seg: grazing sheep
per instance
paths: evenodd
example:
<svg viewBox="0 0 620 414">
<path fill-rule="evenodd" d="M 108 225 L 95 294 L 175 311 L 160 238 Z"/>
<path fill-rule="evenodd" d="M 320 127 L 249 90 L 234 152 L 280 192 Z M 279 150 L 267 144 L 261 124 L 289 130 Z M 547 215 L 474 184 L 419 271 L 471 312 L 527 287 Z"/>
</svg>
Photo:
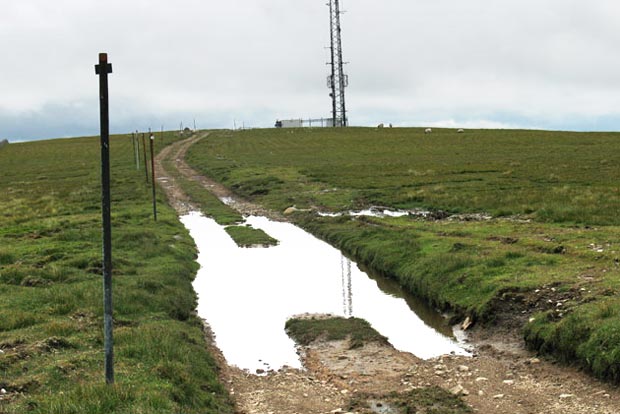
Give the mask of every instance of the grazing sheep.
<svg viewBox="0 0 620 414">
<path fill-rule="evenodd" d="M 384 128 L 384 124 L 382 123 L 378 125 L 377 128 Z"/>
<path fill-rule="evenodd" d="M 432 129 L 430 128 L 426 128 L 424 132 L 425 134 L 429 134 L 432 133 Z"/>
<path fill-rule="evenodd" d="M 466 132 L 462 129 L 459 129 L 458 128 L 457 133 L 463 133 Z"/>
</svg>

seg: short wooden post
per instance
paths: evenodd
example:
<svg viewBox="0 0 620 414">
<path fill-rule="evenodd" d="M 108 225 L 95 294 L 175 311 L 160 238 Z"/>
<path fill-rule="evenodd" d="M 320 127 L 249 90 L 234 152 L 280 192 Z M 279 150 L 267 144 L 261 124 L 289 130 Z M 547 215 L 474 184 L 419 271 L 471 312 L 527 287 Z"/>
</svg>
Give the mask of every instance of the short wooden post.
<svg viewBox="0 0 620 414">
<path fill-rule="evenodd" d="M 152 193 L 153 211 L 154 221 L 157 221 L 156 192 L 155 174 L 154 153 L 154 142 L 155 138 L 154 134 L 150 134 L 150 140 L 149 138 L 150 144 L 151 165 L 152 181 Z"/>
</svg>

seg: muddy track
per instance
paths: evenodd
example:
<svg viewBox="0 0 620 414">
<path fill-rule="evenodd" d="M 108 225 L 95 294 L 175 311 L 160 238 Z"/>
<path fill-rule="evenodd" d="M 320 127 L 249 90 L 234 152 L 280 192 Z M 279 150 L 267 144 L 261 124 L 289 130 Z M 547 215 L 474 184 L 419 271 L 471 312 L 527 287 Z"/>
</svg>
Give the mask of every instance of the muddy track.
<svg viewBox="0 0 620 414">
<path fill-rule="evenodd" d="M 176 186 L 174 179 L 165 170 L 162 165 L 164 160 L 172 160 L 175 168 L 186 178 L 197 182 L 220 199 L 227 199 L 231 207 L 244 215 L 259 215 L 267 217 L 277 221 L 285 221 L 284 216 L 269 210 L 265 209 L 258 205 L 247 201 L 235 196 L 230 190 L 219 183 L 207 177 L 201 175 L 190 167 L 184 160 L 187 149 L 200 140 L 208 136 L 208 133 L 204 133 L 179 142 L 165 148 L 160 152 L 156 158 L 156 173 L 160 180 L 168 196 L 169 201 L 181 215 L 197 208 L 192 207 L 188 197 Z"/>
<path fill-rule="evenodd" d="M 268 413 L 287 414 L 310 414 L 347 412 L 350 398 L 357 393 L 387 394 L 393 391 L 402 392 L 416 388 L 436 385 L 458 394 L 478 413 L 545 414 L 612 414 L 620 413 L 620 389 L 599 381 L 575 369 L 539 359 L 525 351 L 517 333 L 500 329 L 495 331 L 479 330 L 472 335 L 474 345 L 478 344 L 474 357 L 446 356 L 424 361 L 408 353 L 401 352 L 388 345 L 371 344 L 351 351 L 345 341 L 315 343 L 300 350 L 305 370 L 284 369 L 261 377 L 228 365 L 216 346 L 207 325 L 209 346 L 220 364 L 222 381 L 228 387 L 240 414 Z M 230 190 L 191 169 L 182 159 L 190 146 L 208 135 L 203 134 L 174 144 L 164 149 L 157 157 L 156 172 L 171 204 L 182 215 L 193 209 L 188 197 L 178 188 L 162 166 L 162 160 L 173 160 L 173 165 L 186 177 L 201 183 L 203 187 L 220 197 L 230 197 L 230 205 L 244 214 L 259 214 L 282 220 L 282 216 L 235 196 Z"/>
</svg>

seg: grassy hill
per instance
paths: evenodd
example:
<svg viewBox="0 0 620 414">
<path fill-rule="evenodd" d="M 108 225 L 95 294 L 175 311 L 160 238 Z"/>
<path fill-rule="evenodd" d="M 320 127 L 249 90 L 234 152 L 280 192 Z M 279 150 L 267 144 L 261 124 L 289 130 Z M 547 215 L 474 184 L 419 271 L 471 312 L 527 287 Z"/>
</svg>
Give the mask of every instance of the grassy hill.
<svg viewBox="0 0 620 414">
<path fill-rule="evenodd" d="M 452 212 L 487 212 L 496 216 L 523 215 L 544 222 L 568 222 L 594 224 L 619 224 L 620 188 L 620 133 L 584 133 L 502 130 L 473 130 L 459 135 L 453 130 L 434 130 L 433 134 L 425 135 L 421 129 L 396 128 L 392 129 L 349 128 L 341 130 L 321 129 L 254 130 L 220 134 L 194 149 L 192 161 L 240 192 L 250 196 L 256 195 L 269 206 L 280 209 L 292 204 L 303 208 L 312 205 L 338 211 L 375 204 L 404 208 L 416 207 L 442 209 Z"/>
<path fill-rule="evenodd" d="M 4 145 L 0 151 L 0 275 L 0 386 L 7 392 L 0 396 L 0 411 L 6 413 L 232 413 L 232 407 L 224 388 L 218 383 L 215 362 L 206 350 L 201 321 L 194 314 L 196 300 L 191 283 L 197 269 L 193 241 L 161 196 L 158 200 L 158 223 L 153 222 L 149 187 L 145 182 L 144 171 L 136 171 L 131 140 L 125 136 L 112 137 L 112 182 L 113 258 L 116 385 L 110 388 L 103 383 L 103 351 L 99 138 L 68 139 Z"/>
<path fill-rule="evenodd" d="M 349 128 L 345 129 L 284 129 L 216 132 L 189 150 L 188 163 L 245 196 L 281 212 L 291 205 L 323 211 L 338 212 L 380 205 L 393 208 L 430 210 L 438 218 L 461 213 L 453 219 L 429 220 L 414 216 L 394 218 L 321 217 L 313 213 L 297 213 L 296 222 L 354 257 L 359 261 L 398 280 L 405 287 L 439 307 L 456 313 L 457 317 L 524 330 L 524 338 L 532 348 L 586 368 L 598 376 L 620 383 L 620 255 L 620 134 L 497 130 L 472 130 L 460 135 L 454 130 L 435 130 L 428 136 L 420 129 Z"/>
</svg>

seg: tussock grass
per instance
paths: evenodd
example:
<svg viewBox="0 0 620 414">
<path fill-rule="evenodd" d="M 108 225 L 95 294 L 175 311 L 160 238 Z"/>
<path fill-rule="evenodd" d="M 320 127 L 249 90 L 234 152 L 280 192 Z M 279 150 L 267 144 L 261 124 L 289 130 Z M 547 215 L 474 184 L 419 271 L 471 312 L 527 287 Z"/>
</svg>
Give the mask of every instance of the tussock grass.
<svg viewBox="0 0 620 414">
<path fill-rule="evenodd" d="M 143 170 L 136 172 L 131 141 L 125 136 L 116 136 L 111 139 L 112 187 L 114 318 L 115 322 L 116 386 L 104 386 L 103 363 L 99 149 L 98 138 L 66 139 L 7 145 L 0 152 L 0 192 L 5 195 L 0 199 L 0 347 L 0 386 L 8 392 L 2 398 L 2 413 L 225 413 L 233 411 L 228 395 L 217 381 L 217 370 L 213 358 L 207 353 L 201 323 L 194 314 L 196 300 L 191 283 L 197 269 L 195 245 L 173 211 L 158 194 L 158 223 L 153 222 L 150 187 L 145 183 Z M 175 137 L 168 133 L 167 143 Z"/>
<path fill-rule="evenodd" d="M 539 315 L 525 327 L 525 336 L 532 349 L 545 353 L 551 353 L 566 363 L 576 363 L 598 376 L 620 384 L 620 327 L 618 323 L 620 316 L 620 300 L 616 298 L 606 298 L 595 302 L 582 305 L 577 312 L 572 312 L 566 317 L 559 320 L 554 312 L 547 312 Z"/>
</svg>

